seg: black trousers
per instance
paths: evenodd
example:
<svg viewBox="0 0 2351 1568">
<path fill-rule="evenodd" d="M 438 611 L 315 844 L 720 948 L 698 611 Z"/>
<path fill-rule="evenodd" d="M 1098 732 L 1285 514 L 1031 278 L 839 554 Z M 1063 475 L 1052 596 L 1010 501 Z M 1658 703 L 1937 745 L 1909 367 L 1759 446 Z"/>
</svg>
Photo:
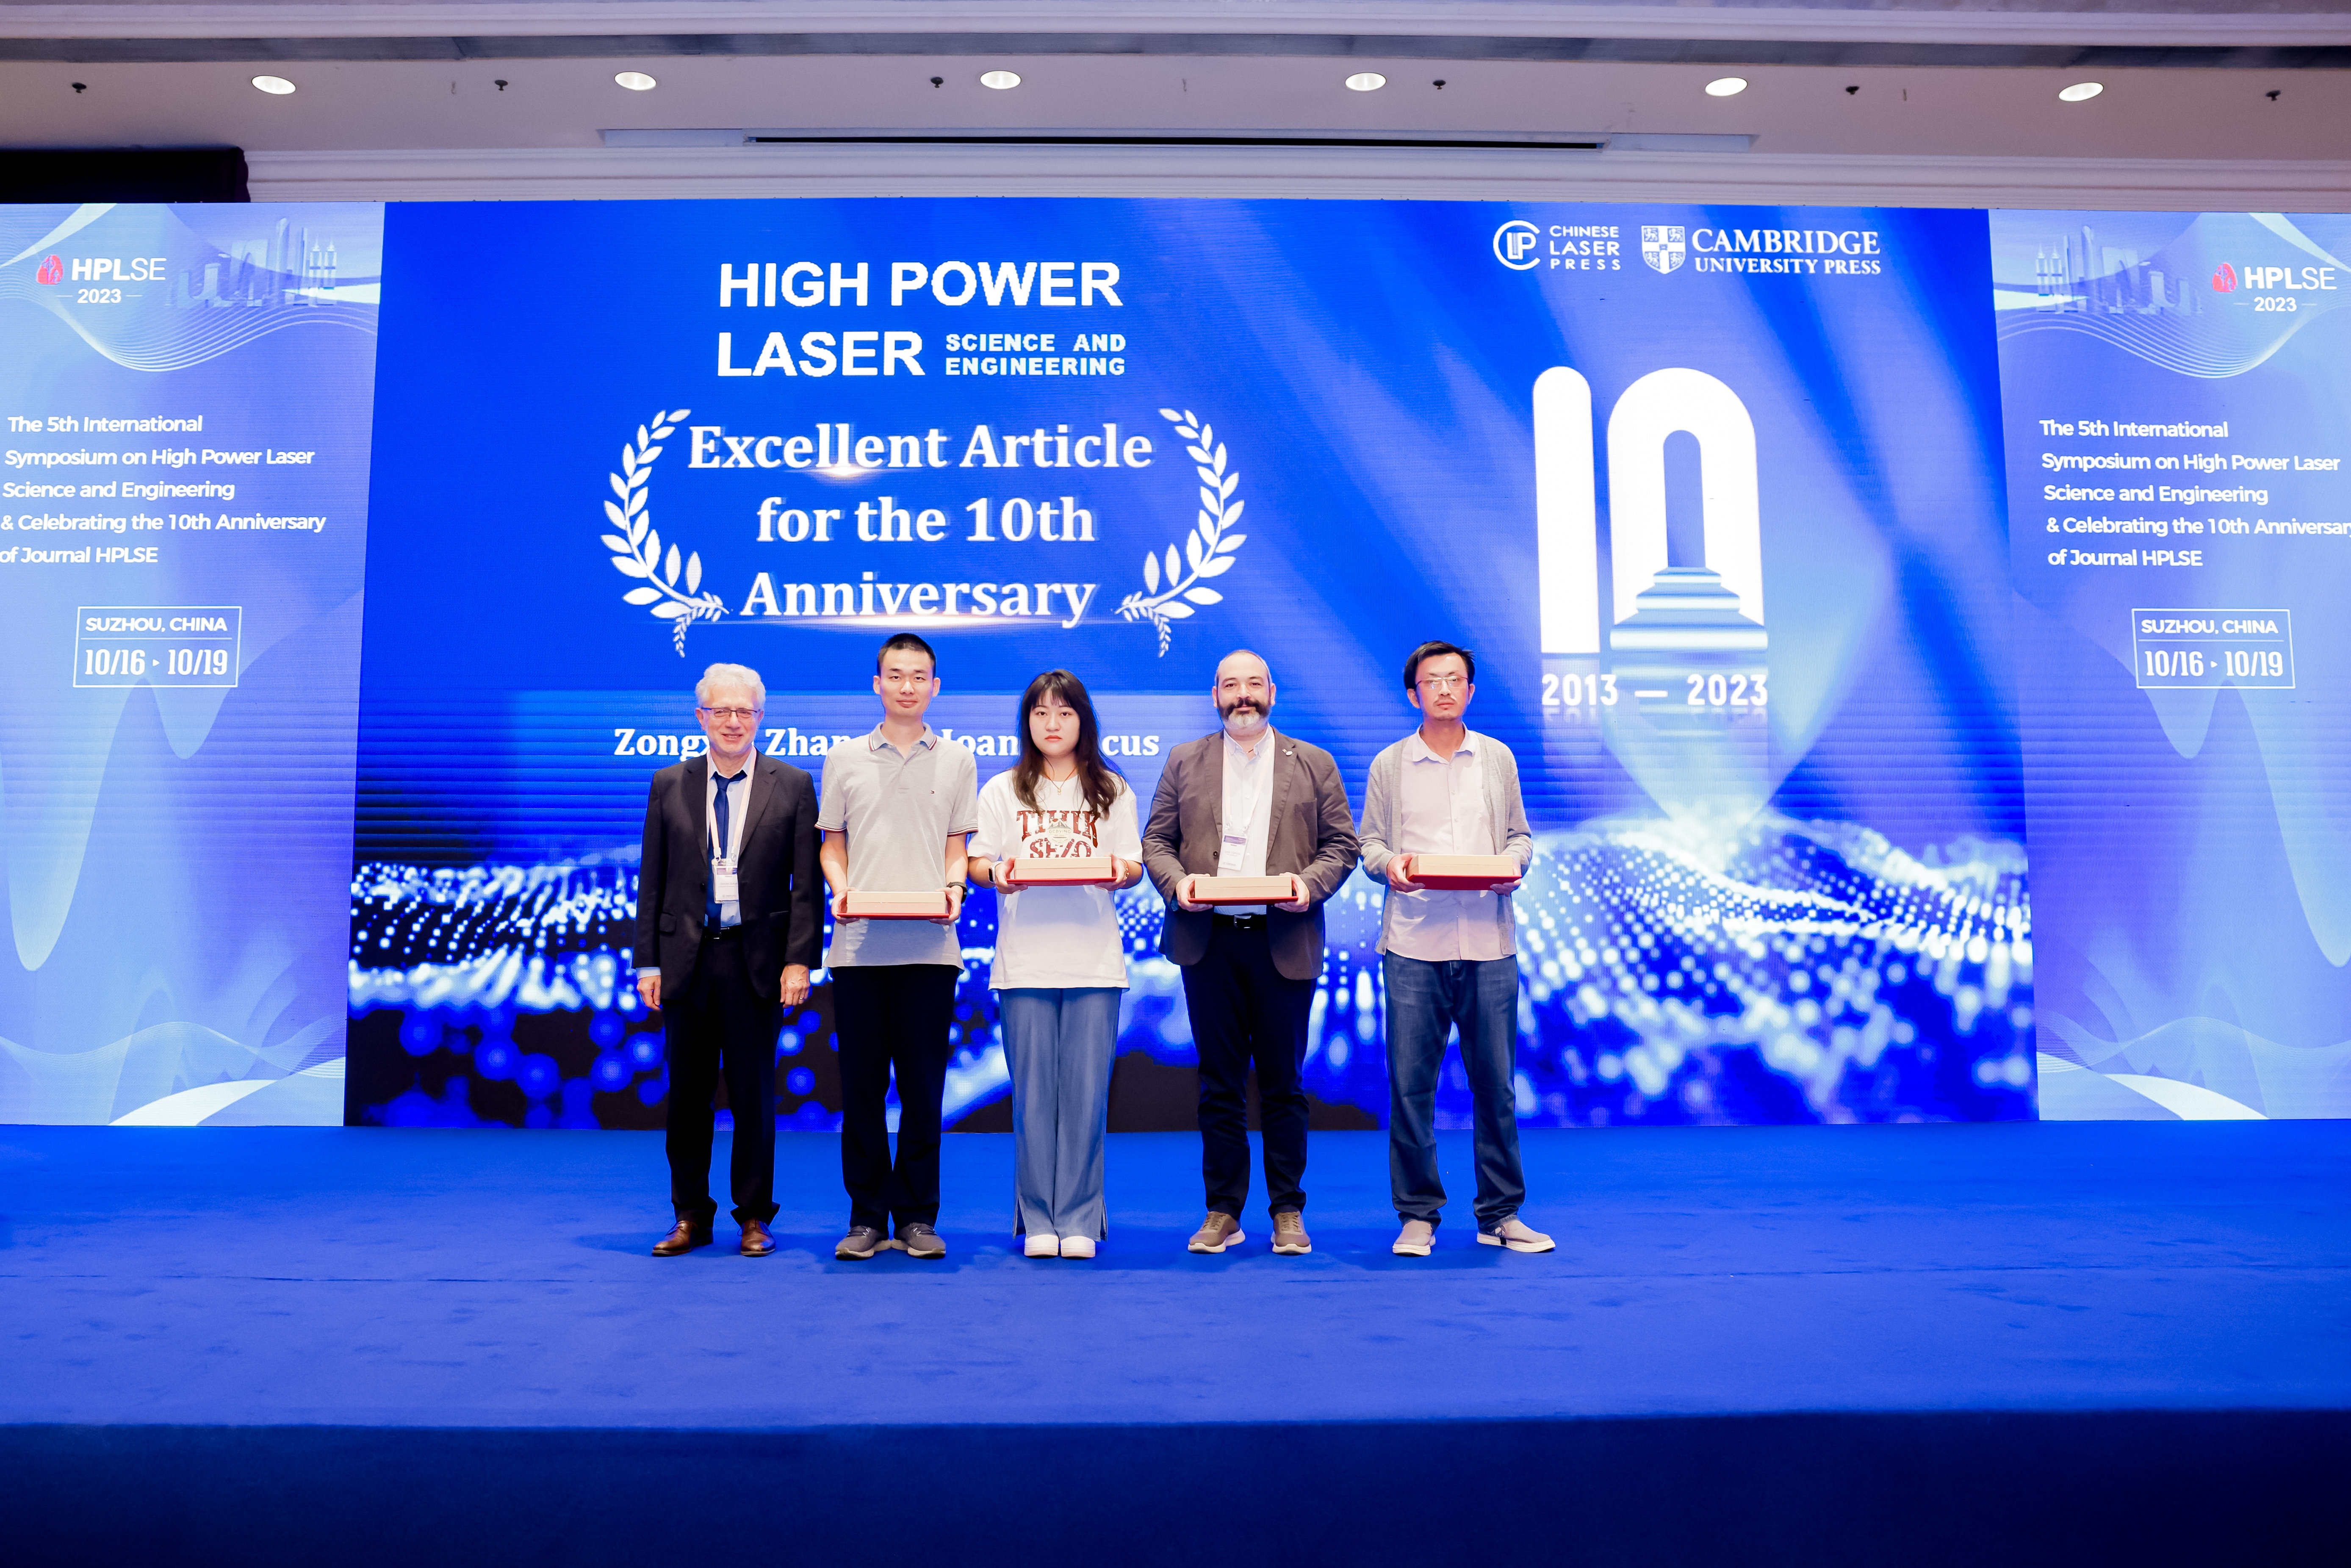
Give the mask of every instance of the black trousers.
<svg viewBox="0 0 2351 1568">
<path fill-rule="evenodd" d="M 1213 925 L 1207 950 L 1200 961 L 1182 969 L 1186 1003 L 1199 1062 L 1199 1121 L 1203 1143 L 1203 1169 L 1207 1209 L 1240 1218 L 1249 1194 L 1249 1166 L 1246 1096 L 1247 1074 L 1254 1062 L 1258 1076 L 1266 1181 L 1270 1211 L 1302 1210 L 1306 1197 L 1301 1186 L 1307 1155 L 1308 1100 L 1301 1081 L 1315 981 L 1286 978 L 1275 968 L 1264 925 L 1242 928 L 1219 918 Z"/>
<path fill-rule="evenodd" d="M 831 969 L 836 1037 L 843 1109 L 841 1158 L 852 1226 L 868 1225 L 888 1231 L 892 1221 L 935 1223 L 939 1207 L 942 1100 L 958 970 L 946 965 L 845 966 Z M 894 1068 L 901 1108 L 896 1159 L 892 1158 L 884 1103 Z"/>
<path fill-rule="evenodd" d="M 666 1143 L 674 1213 L 707 1227 L 716 1217 L 707 1177 L 714 1138 L 714 1092 L 723 1072 L 734 1126 L 729 1176 L 735 1219 L 768 1222 L 778 1210 L 773 1197 L 775 1142 L 774 1077 L 780 1004 L 758 996 L 748 977 L 744 943 L 737 936 L 703 942 L 683 997 L 663 998 L 670 1081 L 666 1112 Z"/>
</svg>

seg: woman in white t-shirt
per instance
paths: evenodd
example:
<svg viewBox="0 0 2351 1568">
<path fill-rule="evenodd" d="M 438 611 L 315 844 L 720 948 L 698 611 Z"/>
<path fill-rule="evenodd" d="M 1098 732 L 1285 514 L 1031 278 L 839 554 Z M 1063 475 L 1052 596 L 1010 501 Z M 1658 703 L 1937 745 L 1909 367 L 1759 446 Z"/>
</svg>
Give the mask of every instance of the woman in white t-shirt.
<svg viewBox="0 0 2351 1568">
<path fill-rule="evenodd" d="M 1111 885 L 1019 885 L 1021 862 L 1110 857 L 1114 888 L 1133 886 L 1143 873 L 1136 799 L 1128 783 L 1102 760 L 1096 714 L 1083 685 L 1070 671 L 1053 669 L 1032 681 L 1019 702 L 1020 758 L 982 789 L 968 858 L 969 880 L 998 890 L 998 944 L 990 984 L 997 993 L 1011 1084 L 1016 1155 L 1017 1228 L 1028 1257 L 1092 1258 L 1106 1231 L 1103 1189 L 1107 1099 L 1126 969 Z"/>
</svg>

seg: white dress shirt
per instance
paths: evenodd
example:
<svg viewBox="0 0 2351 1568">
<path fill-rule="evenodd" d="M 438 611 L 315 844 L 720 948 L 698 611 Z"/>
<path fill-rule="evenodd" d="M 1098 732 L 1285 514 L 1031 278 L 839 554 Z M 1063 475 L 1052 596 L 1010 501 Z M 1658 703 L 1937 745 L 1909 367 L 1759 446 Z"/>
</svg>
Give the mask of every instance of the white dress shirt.
<svg viewBox="0 0 2351 1568">
<path fill-rule="evenodd" d="M 1461 745 L 1449 758 L 1437 755 L 1417 730 L 1405 742 L 1396 810 L 1395 852 L 1404 854 L 1491 854 L 1498 851 L 1474 735 L 1466 732 Z M 1405 894 L 1391 889 L 1388 894 L 1387 950 L 1426 962 L 1499 959 L 1511 956 L 1497 933 L 1492 893 L 1480 890 L 1426 890 Z"/>
<path fill-rule="evenodd" d="M 1266 876 L 1274 778 L 1275 735 L 1269 724 L 1259 731 L 1253 754 L 1227 731 L 1223 751 L 1221 833 L 1217 876 Z M 1266 905 L 1218 905 L 1218 913 L 1235 915 L 1263 915 Z"/>
</svg>

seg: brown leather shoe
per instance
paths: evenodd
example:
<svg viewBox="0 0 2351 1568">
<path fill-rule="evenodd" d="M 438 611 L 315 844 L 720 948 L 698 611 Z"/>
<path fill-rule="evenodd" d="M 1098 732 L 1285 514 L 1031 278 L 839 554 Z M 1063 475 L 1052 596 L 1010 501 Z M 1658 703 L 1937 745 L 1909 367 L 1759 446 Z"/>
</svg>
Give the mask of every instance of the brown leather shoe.
<svg viewBox="0 0 2351 1568">
<path fill-rule="evenodd" d="M 689 1219 L 680 1218 L 671 1232 L 653 1247 L 652 1254 L 659 1258 L 681 1255 L 693 1249 L 710 1245 L 713 1238 L 710 1229 Z"/>
<path fill-rule="evenodd" d="M 1301 1212 L 1295 1210 L 1280 1212 L 1273 1216 L 1275 1233 L 1271 1249 L 1276 1254 L 1299 1255 L 1311 1252 L 1311 1243 L 1303 1225 Z"/>
<path fill-rule="evenodd" d="M 757 1220 L 743 1221 L 739 1253 L 747 1257 L 763 1257 L 775 1252 L 775 1242 L 766 1225 Z"/>
</svg>

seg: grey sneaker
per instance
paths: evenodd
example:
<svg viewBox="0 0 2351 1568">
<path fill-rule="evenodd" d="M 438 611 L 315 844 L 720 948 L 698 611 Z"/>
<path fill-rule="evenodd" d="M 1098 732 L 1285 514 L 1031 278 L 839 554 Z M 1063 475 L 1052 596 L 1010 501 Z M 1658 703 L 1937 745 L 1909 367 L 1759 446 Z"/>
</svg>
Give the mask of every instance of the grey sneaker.
<svg viewBox="0 0 2351 1568">
<path fill-rule="evenodd" d="M 1286 1255 L 1301 1255 L 1311 1252 L 1311 1243 L 1303 1225 L 1301 1213 L 1296 1209 L 1274 1214 L 1273 1218 L 1275 1232 L 1271 1249 L 1274 1253 Z"/>
<path fill-rule="evenodd" d="M 903 1222 L 896 1228 L 895 1239 L 911 1257 L 922 1259 L 940 1259 L 947 1255 L 945 1243 L 933 1226 L 925 1222 Z"/>
<path fill-rule="evenodd" d="M 1432 1250 L 1435 1228 L 1428 1220 L 1408 1219 L 1403 1222 L 1398 1237 L 1392 1244 L 1392 1253 L 1403 1256 L 1427 1257 Z"/>
<path fill-rule="evenodd" d="M 1533 1230 L 1514 1215 L 1491 1225 L 1481 1225 L 1478 1239 L 1482 1245 L 1501 1247 L 1514 1252 L 1535 1253 L 1552 1251 L 1555 1245 L 1551 1236 Z"/>
<path fill-rule="evenodd" d="M 856 1225 L 852 1227 L 836 1245 L 835 1258 L 841 1260 L 862 1260 L 871 1259 L 883 1244 L 882 1233 L 878 1228 L 867 1225 Z"/>
</svg>

